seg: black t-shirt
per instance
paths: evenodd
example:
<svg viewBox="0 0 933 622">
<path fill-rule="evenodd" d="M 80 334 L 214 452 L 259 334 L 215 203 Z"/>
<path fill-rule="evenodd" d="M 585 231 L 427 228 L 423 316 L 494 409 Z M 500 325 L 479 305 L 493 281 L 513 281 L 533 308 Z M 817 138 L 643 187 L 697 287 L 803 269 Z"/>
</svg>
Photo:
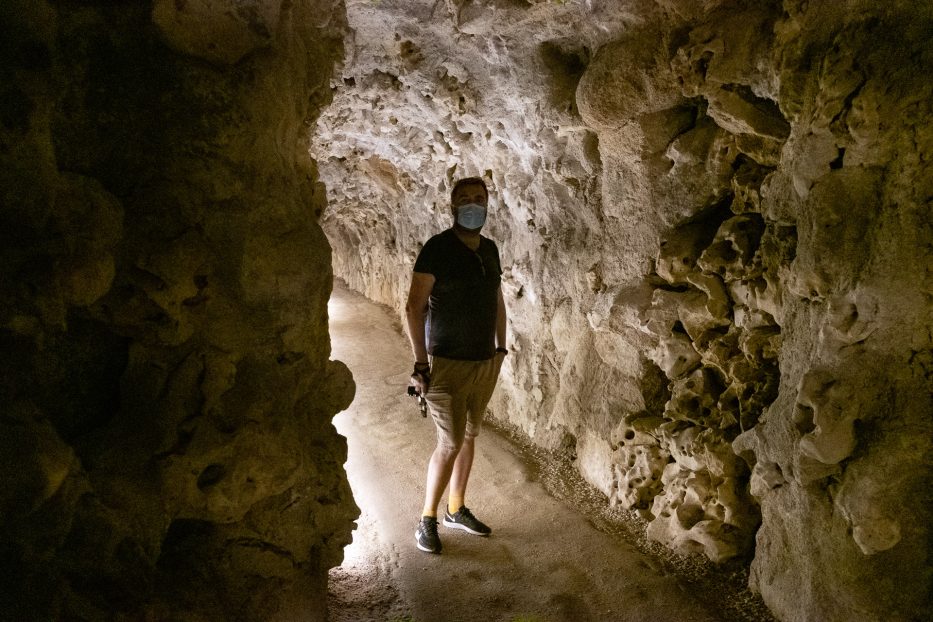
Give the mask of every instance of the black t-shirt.
<svg viewBox="0 0 933 622">
<path fill-rule="evenodd" d="M 436 280 L 430 296 L 426 331 L 428 352 L 435 356 L 460 360 L 485 360 L 495 356 L 495 334 L 501 269 L 497 247 L 492 240 L 481 236 L 479 248 L 474 252 L 460 240 L 452 228 L 430 238 L 420 252 L 414 267 L 415 272 L 432 274 Z"/>
</svg>

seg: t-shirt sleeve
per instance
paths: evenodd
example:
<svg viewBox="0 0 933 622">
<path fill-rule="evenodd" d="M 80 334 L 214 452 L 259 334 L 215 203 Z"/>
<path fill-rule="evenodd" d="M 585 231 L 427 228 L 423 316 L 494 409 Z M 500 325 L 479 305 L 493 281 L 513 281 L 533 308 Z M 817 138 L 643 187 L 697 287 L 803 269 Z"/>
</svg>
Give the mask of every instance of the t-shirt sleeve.
<svg viewBox="0 0 933 622">
<path fill-rule="evenodd" d="M 420 251 L 415 263 L 413 270 L 415 272 L 432 274 L 437 276 L 438 268 L 438 245 L 434 238 L 430 238 Z"/>
<path fill-rule="evenodd" d="M 495 267 L 496 275 L 500 278 L 503 272 L 502 270 L 500 256 L 499 251 L 497 246 L 493 241 L 492 245 L 493 251 L 493 255 L 495 259 L 496 269 Z"/>
</svg>

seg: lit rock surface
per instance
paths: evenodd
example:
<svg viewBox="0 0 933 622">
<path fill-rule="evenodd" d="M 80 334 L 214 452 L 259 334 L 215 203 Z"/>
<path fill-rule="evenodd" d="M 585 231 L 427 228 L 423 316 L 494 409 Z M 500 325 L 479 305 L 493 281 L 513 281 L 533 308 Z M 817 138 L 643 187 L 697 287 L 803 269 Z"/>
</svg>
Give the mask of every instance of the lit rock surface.
<svg viewBox="0 0 933 622">
<path fill-rule="evenodd" d="M 931 337 L 930 113 L 931 11 L 911 3 L 616 1 L 348 1 L 347 61 L 334 81 L 334 102 L 320 117 L 311 142 L 330 200 L 322 223 L 335 250 L 335 272 L 371 298 L 401 309 L 419 244 L 450 224 L 448 196 L 453 178 L 482 174 L 493 191 L 487 234 L 500 244 L 512 347 L 492 410 L 547 448 L 575 451 L 581 473 L 615 504 L 640 509 L 650 521 L 649 535 L 683 552 L 702 552 L 713 559 L 752 555 L 752 585 L 782 620 L 908 620 L 929 617 L 931 494 Z"/>
<path fill-rule="evenodd" d="M 15 0 L 0 7 L 0 230 L 2 234 L 0 329 L 3 357 L 0 373 L 0 616 L 5 620 L 324 620 L 326 569 L 339 563 L 357 512 L 342 468 L 347 447 L 329 420 L 352 401 L 354 387 L 347 369 L 329 358 L 326 306 L 331 286 L 330 250 L 316 218 L 326 201 L 312 161 L 306 157 L 306 125 L 327 101 L 329 80 L 344 31 L 343 5 L 329 1 L 266 2 L 49 3 Z"/>
</svg>

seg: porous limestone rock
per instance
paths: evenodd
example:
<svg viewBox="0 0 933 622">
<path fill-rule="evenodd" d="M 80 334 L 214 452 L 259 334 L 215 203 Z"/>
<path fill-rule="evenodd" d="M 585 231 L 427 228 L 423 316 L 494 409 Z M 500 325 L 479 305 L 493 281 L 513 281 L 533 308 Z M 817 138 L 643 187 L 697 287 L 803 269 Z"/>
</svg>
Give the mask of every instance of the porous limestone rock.
<svg viewBox="0 0 933 622">
<path fill-rule="evenodd" d="M 925 554 L 930 515 L 931 394 L 930 183 L 930 7 L 901 0 L 889 3 L 716 0 L 518 2 L 503 0 L 376 2 L 353 0 L 347 6 L 351 29 L 346 62 L 333 84 L 334 102 L 313 129 L 311 146 L 331 200 L 321 222 L 335 249 L 335 271 L 353 287 L 401 311 L 414 258 L 426 238 L 450 225 L 449 190 L 457 177 L 480 174 L 491 188 L 487 234 L 501 246 L 511 351 L 490 410 L 548 448 L 576 444 L 577 467 L 613 503 L 647 512 L 652 536 L 672 546 L 721 559 L 747 552 L 752 558 L 752 585 L 781 620 L 906 620 L 933 616 L 923 594 L 932 574 Z M 820 396 L 803 381 L 811 373 L 841 388 L 824 390 L 819 432 L 806 406 Z M 725 457 L 730 444 L 736 457 L 728 474 L 716 474 L 703 456 Z M 691 428 L 690 457 L 667 438 Z"/>
<path fill-rule="evenodd" d="M 704 251 L 696 263 L 705 272 L 718 275 L 727 282 L 752 279 L 756 276 L 756 266 L 753 260 L 757 251 L 764 226 L 761 217 L 756 214 L 741 214 L 730 218 L 722 223 L 711 244 Z"/>
<path fill-rule="evenodd" d="M 0 339 L 4 356 L 0 362 L 0 617 L 12 620 L 325 620 L 327 568 L 339 564 L 356 511 L 342 467 L 347 450 L 329 420 L 353 398 L 353 382 L 345 366 L 329 360 L 326 307 L 331 285 L 330 249 L 317 221 L 325 201 L 314 164 L 306 156 L 306 127 L 329 98 L 328 83 L 344 32 L 343 5 L 330 0 L 53 3 L 15 0 L 0 6 L 0 254 Z"/>
<path fill-rule="evenodd" d="M 843 398 L 858 387 L 845 386 L 830 370 L 811 369 L 803 376 L 798 392 L 798 404 L 795 416 L 795 423 L 802 434 L 799 444 L 799 450 L 802 455 L 828 465 L 838 464 L 855 450 L 855 425 L 864 404 L 849 402 Z"/>
<path fill-rule="evenodd" d="M 743 485 L 735 478 L 718 476 L 706 470 L 685 469 L 675 462 L 667 465 L 662 476 L 663 492 L 654 498 L 651 512 L 654 517 L 646 528 L 649 537 L 664 544 L 678 552 L 686 554 L 702 552 L 713 561 L 722 561 L 734 557 L 747 548 L 752 527 L 757 521 L 757 514 L 749 511 L 750 505 L 743 492 Z"/>
<path fill-rule="evenodd" d="M 613 491 L 608 497 L 611 505 L 618 505 L 626 509 L 647 507 L 648 503 L 656 497 L 663 487 L 661 476 L 669 456 L 657 445 L 636 445 L 631 447 L 626 445 L 613 455 L 612 468 L 614 472 Z"/>
<path fill-rule="evenodd" d="M 624 508 L 646 508 L 662 488 L 661 478 L 664 468 L 670 459 L 670 453 L 663 445 L 658 430 L 664 419 L 659 417 L 633 415 L 622 420 L 611 435 L 611 442 L 616 446 L 612 460 L 613 475 L 612 492 L 608 495 L 610 504 L 619 505 Z"/>
</svg>

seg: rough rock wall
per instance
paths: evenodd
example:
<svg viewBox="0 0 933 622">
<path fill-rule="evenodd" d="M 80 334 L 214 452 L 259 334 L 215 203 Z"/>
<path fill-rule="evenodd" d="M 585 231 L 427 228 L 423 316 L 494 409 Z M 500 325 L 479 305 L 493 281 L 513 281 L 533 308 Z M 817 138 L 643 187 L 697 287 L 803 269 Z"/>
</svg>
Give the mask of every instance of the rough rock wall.
<svg viewBox="0 0 933 622">
<path fill-rule="evenodd" d="M 487 233 L 501 245 L 512 348 L 492 410 L 546 447 L 575 451 L 580 471 L 615 504 L 636 509 L 649 521 L 648 535 L 682 552 L 702 552 L 714 560 L 753 554 L 752 585 L 783 620 L 912 620 L 929 616 L 931 493 L 931 327 L 930 122 L 931 10 L 908 2 L 858 2 L 526 1 L 347 2 L 351 33 L 343 76 L 335 82 L 335 103 L 321 118 L 311 145 L 332 201 L 322 223 L 335 248 L 335 272 L 369 297 L 401 308 L 415 254 L 426 237 L 450 225 L 447 194 L 454 177 L 484 174 L 493 192 Z"/>
<path fill-rule="evenodd" d="M 329 359 L 326 306 L 331 286 L 330 249 L 317 221 L 326 200 L 313 163 L 307 159 L 307 124 L 329 100 L 329 80 L 341 47 L 346 18 L 342 4 L 328 0 L 234 2 L 226 0 L 55 3 L 28 1 L 4 2 L 0 11 L 0 236 L 2 373 L 0 431 L 0 610 L 4 619 L 70 619 L 324 620 L 327 568 L 339 563 L 356 511 L 344 474 L 345 446 L 329 420 L 353 398 L 350 372 Z"/>
</svg>

